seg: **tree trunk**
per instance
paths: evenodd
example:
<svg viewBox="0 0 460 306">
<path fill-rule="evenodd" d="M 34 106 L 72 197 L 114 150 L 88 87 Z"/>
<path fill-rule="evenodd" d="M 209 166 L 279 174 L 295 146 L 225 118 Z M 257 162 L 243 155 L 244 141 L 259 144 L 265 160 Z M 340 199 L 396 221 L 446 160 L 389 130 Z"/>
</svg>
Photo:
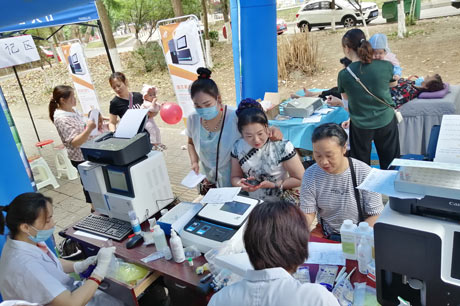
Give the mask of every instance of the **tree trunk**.
<svg viewBox="0 0 460 306">
<path fill-rule="evenodd" d="M 232 42 L 232 33 L 230 20 L 229 15 L 229 0 L 223 0 L 222 5 L 222 9 L 225 27 L 226 28 L 227 42 L 227 43 L 231 44 Z"/>
<path fill-rule="evenodd" d="M 175 17 L 179 17 L 184 15 L 182 4 L 182 1 L 180 0 L 171 0 L 171 2 L 173 9 Z"/>
<path fill-rule="evenodd" d="M 335 0 L 332 0 L 331 3 L 332 15 L 332 19 L 331 23 L 332 31 L 336 31 L 336 27 L 335 22 L 336 22 L 335 17 L 336 10 L 335 9 L 336 5 L 335 4 Z"/>
<path fill-rule="evenodd" d="M 404 6 L 404 0 L 401 0 L 399 1 L 398 2 L 397 10 L 398 14 L 398 37 L 403 38 L 405 37 L 406 33 L 405 17 Z"/>
<path fill-rule="evenodd" d="M 99 20 L 100 20 L 109 51 L 114 67 L 115 71 L 121 71 L 122 69 L 120 60 L 116 45 L 107 11 L 105 6 L 101 0 L 95 1 L 99 15 Z"/>
<path fill-rule="evenodd" d="M 204 30 L 204 34 L 205 40 L 209 40 L 209 36 L 208 21 L 208 16 L 207 11 L 206 0 L 201 0 L 203 21 Z"/>
</svg>

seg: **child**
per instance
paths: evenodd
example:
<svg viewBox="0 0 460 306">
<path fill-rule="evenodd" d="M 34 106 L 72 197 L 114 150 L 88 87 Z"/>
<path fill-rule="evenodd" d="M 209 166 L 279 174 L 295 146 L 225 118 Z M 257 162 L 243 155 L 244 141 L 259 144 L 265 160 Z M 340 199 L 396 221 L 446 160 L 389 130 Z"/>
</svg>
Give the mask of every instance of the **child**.
<svg viewBox="0 0 460 306">
<path fill-rule="evenodd" d="M 149 131 L 150 137 L 150 141 L 153 146 L 153 150 L 163 151 L 166 150 L 166 146 L 161 143 L 160 129 L 159 129 L 154 120 L 154 117 L 159 113 L 160 109 L 160 104 L 157 102 L 156 95 L 157 92 L 155 87 L 148 85 L 144 85 L 142 91 L 144 101 L 141 106 L 141 108 L 149 110 L 148 115 L 148 119 L 145 125 L 145 130 Z"/>
<path fill-rule="evenodd" d="M 369 42 L 374 50 L 373 57 L 375 59 L 388 61 L 392 63 L 394 68 L 393 71 L 393 78 L 396 82 L 401 77 L 402 73 L 402 69 L 399 62 L 394 53 L 391 53 L 389 46 L 388 48 L 388 43 L 387 38 L 385 34 L 378 33 L 373 35 L 369 40 Z"/>
</svg>

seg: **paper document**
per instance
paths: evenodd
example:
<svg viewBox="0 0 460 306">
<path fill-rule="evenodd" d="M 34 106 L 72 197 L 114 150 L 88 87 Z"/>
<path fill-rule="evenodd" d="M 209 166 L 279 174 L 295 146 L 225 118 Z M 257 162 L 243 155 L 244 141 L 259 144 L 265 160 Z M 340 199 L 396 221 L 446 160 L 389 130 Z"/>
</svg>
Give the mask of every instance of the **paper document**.
<svg viewBox="0 0 460 306">
<path fill-rule="evenodd" d="M 332 108 L 323 108 L 321 109 L 320 109 L 314 112 L 314 114 L 329 114 L 327 113 L 331 112 L 335 110 Z"/>
<path fill-rule="evenodd" d="M 230 202 L 237 196 L 241 189 L 241 187 L 226 187 L 224 188 L 211 188 L 203 198 L 201 201 L 202 204 L 212 203 L 216 204 Z"/>
<path fill-rule="evenodd" d="M 394 187 L 394 183 L 399 171 L 394 170 L 383 170 L 372 168 L 369 174 L 366 178 L 357 188 L 363 190 L 380 193 L 385 195 L 402 199 L 420 199 L 424 197 L 424 195 L 396 191 Z"/>
<path fill-rule="evenodd" d="M 308 260 L 304 263 L 311 264 L 321 264 L 336 265 L 340 265 L 344 266 L 346 262 L 343 256 L 342 247 L 340 243 L 323 243 L 309 242 L 308 247 L 309 255 Z"/>
<path fill-rule="evenodd" d="M 321 121 L 322 116 L 320 115 L 310 115 L 312 116 L 303 119 L 302 122 L 303 123 L 317 123 Z"/>
<path fill-rule="evenodd" d="M 392 163 L 390 164 L 393 166 L 414 167 L 423 168 L 427 168 L 441 170 L 456 171 L 460 171 L 460 164 L 457 164 L 445 162 L 438 162 L 422 161 L 418 160 L 400 159 L 394 159 Z"/>
<path fill-rule="evenodd" d="M 439 136 L 437 144 L 435 157 L 433 161 L 438 162 L 451 163 L 460 164 L 460 115 L 444 115 L 442 119 Z"/>
<path fill-rule="evenodd" d="M 181 182 L 181 184 L 188 188 L 193 188 L 197 186 L 206 176 L 202 174 L 196 174 L 195 171 L 191 170 L 187 175 Z"/>
<path fill-rule="evenodd" d="M 74 232 L 74 234 L 80 236 L 89 238 L 103 241 L 107 241 L 109 239 L 107 238 L 93 234 L 78 230 Z"/>
<path fill-rule="evenodd" d="M 147 115 L 148 109 L 128 109 L 121 119 L 115 132 L 114 137 L 119 138 L 131 138 L 135 136 L 138 132 L 140 127 L 143 122 L 146 115 Z"/>
<path fill-rule="evenodd" d="M 92 109 L 90 112 L 89 119 L 94 121 L 96 125 L 95 129 L 91 132 L 90 136 L 94 136 L 98 134 L 99 130 L 98 132 L 99 115 L 99 110 L 97 109 Z"/>
</svg>

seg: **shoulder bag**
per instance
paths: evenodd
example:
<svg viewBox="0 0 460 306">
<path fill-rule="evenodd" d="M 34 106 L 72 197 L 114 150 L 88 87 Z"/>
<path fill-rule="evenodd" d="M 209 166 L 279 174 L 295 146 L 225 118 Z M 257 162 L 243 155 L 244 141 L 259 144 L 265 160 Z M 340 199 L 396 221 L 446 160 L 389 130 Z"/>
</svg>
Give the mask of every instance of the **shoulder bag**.
<svg viewBox="0 0 460 306">
<path fill-rule="evenodd" d="M 347 70 L 353 77 L 363 88 L 367 93 L 376 99 L 376 100 L 385 105 L 388 107 L 393 109 L 398 123 L 399 123 L 403 120 L 403 116 L 402 115 L 397 109 L 386 102 L 380 98 L 376 96 L 371 92 L 368 89 L 362 82 L 353 72 L 350 68 L 351 67 L 346 67 Z"/>
</svg>

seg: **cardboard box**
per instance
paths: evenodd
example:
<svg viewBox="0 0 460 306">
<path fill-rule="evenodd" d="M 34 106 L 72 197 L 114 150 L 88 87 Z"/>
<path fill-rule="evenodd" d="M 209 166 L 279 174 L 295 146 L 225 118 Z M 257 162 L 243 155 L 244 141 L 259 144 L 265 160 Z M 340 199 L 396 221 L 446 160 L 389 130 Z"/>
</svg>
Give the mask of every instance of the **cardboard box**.
<svg viewBox="0 0 460 306">
<path fill-rule="evenodd" d="M 264 100 L 263 100 L 262 104 L 269 105 L 265 111 L 266 115 L 269 120 L 273 120 L 279 113 L 279 104 L 281 103 L 280 94 L 271 92 L 266 92 L 264 96 Z"/>
</svg>

